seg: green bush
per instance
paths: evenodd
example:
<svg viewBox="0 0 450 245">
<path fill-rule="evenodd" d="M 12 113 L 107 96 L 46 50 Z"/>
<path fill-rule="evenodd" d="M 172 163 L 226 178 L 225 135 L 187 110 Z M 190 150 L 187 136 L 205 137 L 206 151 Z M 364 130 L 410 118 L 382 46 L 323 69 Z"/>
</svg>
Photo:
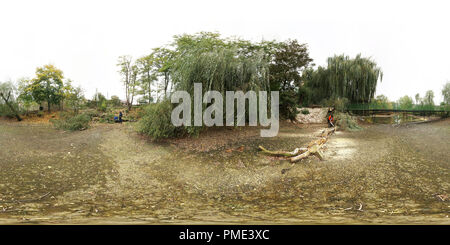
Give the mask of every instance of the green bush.
<svg viewBox="0 0 450 245">
<path fill-rule="evenodd" d="M 174 126 L 171 121 L 171 115 L 173 106 L 168 99 L 159 103 L 150 104 L 145 107 L 142 113 L 142 117 L 138 124 L 137 130 L 138 132 L 149 136 L 155 139 L 167 138 L 180 137 L 187 135 L 198 135 L 203 128 L 204 127 L 196 127 L 192 126 L 186 127 L 183 126 L 179 127 Z"/>
<path fill-rule="evenodd" d="M 4 116 L 7 117 L 12 118 L 16 115 L 15 114 L 6 104 L 2 104 L 0 101 L 0 116 Z"/>
<path fill-rule="evenodd" d="M 115 115 L 112 113 L 105 113 L 107 114 L 103 114 L 100 118 L 99 122 L 102 123 L 115 123 L 114 119 Z"/>
<path fill-rule="evenodd" d="M 173 137 L 177 136 L 178 131 L 176 127 L 171 123 L 171 118 L 172 104 L 167 100 L 159 103 L 151 104 L 145 107 L 144 111 L 143 116 L 139 122 L 138 127 L 138 132 L 142 133 L 156 139 Z"/>
<path fill-rule="evenodd" d="M 304 109 L 300 111 L 302 112 L 301 113 L 305 115 L 311 114 L 310 113 L 308 109 Z"/>
<path fill-rule="evenodd" d="M 89 126 L 89 122 L 91 121 L 91 117 L 87 114 L 78 114 L 76 115 L 68 113 L 61 113 L 60 115 L 60 119 L 52 119 L 51 121 L 56 128 L 72 131 L 83 130 L 88 128 Z"/>
</svg>

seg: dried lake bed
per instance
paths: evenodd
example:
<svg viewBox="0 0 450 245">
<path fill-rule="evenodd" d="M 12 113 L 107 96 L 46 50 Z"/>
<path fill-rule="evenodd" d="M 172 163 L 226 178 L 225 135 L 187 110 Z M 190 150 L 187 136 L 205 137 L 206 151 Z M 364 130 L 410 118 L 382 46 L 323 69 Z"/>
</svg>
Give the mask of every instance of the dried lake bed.
<svg viewBox="0 0 450 245">
<path fill-rule="evenodd" d="M 282 158 L 267 156 L 257 150 L 258 144 L 272 150 L 292 150 L 311 141 L 326 125 L 303 126 L 288 124 L 281 126 L 279 136 L 272 138 L 260 138 L 258 128 L 239 128 L 232 130 L 210 130 L 198 138 L 152 142 L 134 133 L 133 124 L 113 125 L 100 124 L 81 132 L 66 132 L 53 129 L 50 125 L 0 122 L 0 223 L 85 224 L 241 224 L 449 224 L 450 202 L 448 197 L 450 181 L 450 119 L 427 123 L 398 125 L 365 123 L 361 131 L 339 131 L 331 137 L 324 151 L 325 159 L 321 161 L 313 157 L 294 164 Z"/>
</svg>

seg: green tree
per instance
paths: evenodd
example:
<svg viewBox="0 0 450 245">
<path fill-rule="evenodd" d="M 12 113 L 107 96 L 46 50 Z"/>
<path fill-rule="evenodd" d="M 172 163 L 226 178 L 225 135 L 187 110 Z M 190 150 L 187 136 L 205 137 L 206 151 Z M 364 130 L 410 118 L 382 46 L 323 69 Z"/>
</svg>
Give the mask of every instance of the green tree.
<svg viewBox="0 0 450 245">
<path fill-rule="evenodd" d="M 418 92 L 415 96 L 415 99 L 416 105 L 419 105 L 420 101 L 421 103 L 421 98 L 419 93 Z"/>
<path fill-rule="evenodd" d="M 190 35 L 176 36 L 175 41 L 173 45 L 175 49 L 170 62 L 170 77 L 175 89 L 179 90 L 192 91 L 194 83 L 202 83 L 205 91 L 210 90 L 215 90 L 224 93 L 228 91 L 241 90 L 245 91 L 258 89 L 269 90 L 268 63 L 265 59 L 261 51 L 252 56 L 248 56 L 242 51 L 242 47 L 234 40 L 225 40 L 213 33 L 202 33 L 195 35 Z"/>
<path fill-rule="evenodd" d="M 7 107 L 11 113 L 11 114 L 15 116 L 18 121 L 21 121 L 22 119 L 19 114 L 18 107 L 18 106 L 15 100 L 15 87 L 12 82 L 7 82 L 1 83 L 0 81 L 0 97 L 3 101 L 3 102 Z M 4 114 L 3 113 L 3 109 L 2 107 L 0 113 Z M 1 102 L 0 105 L 1 107 Z"/>
<path fill-rule="evenodd" d="M 155 59 L 153 54 L 139 58 L 136 62 L 136 64 L 138 71 L 139 78 L 138 81 L 140 89 L 138 92 L 139 94 L 143 95 L 143 97 L 141 101 L 145 101 L 149 104 L 152 100 L 151 93 L 152 92 L 151 87 L 154 81 L 157 80 L 157 76 L 155 71 L 154 70 L 154 63 Z"/>
<path fill-rule="evenodd" d="M 111 98 L 109 102 L 113 107 L 117 107 L 121 105 L 121 102 L 119 97 L 115 95 L 111 96 Z"/>
<path fill-rule="evenodd" d="M 258 45 L 250 45 L 246 46 L 242 40 L 230 39 L 222 39 L 217 33 L 200 33 L 193 35 L 187 35 L 175 36 L 169 49 L 164 47 L 157 49 L 152 53 L 155 58 L 153 68 L 161 83 L 157 83 L 157 87 L 161 86 L 161 90 L 164 94 L 163 99 L 158 103 L 148 105 L 149 110 L 145 110 L 148 116 L 144 115 L 141 127 L 146 128 L 145 133 L 154 137 L 166 137 L 187 134 L 196 134 L 201 131 L 201 127 L 187 127 L 177 128 L 159 120 L 163 118 L 170 118 L 171 105 L 169 100 L 165 99 L 170 92 L 178 90 L 188 91 L 193 96 L 194 83 L 201 83 L 204 91 L 216 90 L 223 94 L 227 91 L 241 90 L 245 92 L 252 90 L 256 91 L 261 90 L 270 91 L 269 76 L 269 64 L 267 56 Z M 159 113 L 169 113 L 169 115 L 163 115 L 153 116 Z M 155 108 L 165 108 L 157 113 Z M 162 136 L 158 132 L 162 131 L 167 132 Z M 204 109 L 209 105 L 202 104 Z"/>
<path fill-rule="evenodd" d="M 443 102 L 448 105 L 450 104 L 450 82 L 447 82 L 444 86 L 442 90 Z"/>
<path fill-rule="evenodd" d="M 400 108 L 401 109 L 405 110 L 412 109 L 413 105 L 413 99 L 409 96 L 406 95 L 402 97 L 398 100 L 398 104 Z"/>
<path fill-rule="evenodd" d="M 83 91 L 81 87 L 80 86 L 76 87 L 72 87 L 72 81 L 68 80 L 65 85 L 64 88 L 64 99 L 66 104 L 77 114 L 81 108 L 82 105 L 84 101 L 85 100 Z"/>
<path fill-rule="evenodd" d="M 372 104 L 376 107 L 374 108 L 383 109 L 392 109 L 392 107 L 391 103 L 387 97 L 387 96 L 381 94 L 376 97 Z"/>
<path fill-rule="evenodd" d="M 155 48 L 151 55 L 153 59 L 152 64 L 154 68 L 158 75 L 162 77 L 162 85 L 164 93 L 164 99 L 167 95 L 167 91 L 171 80 L 171 74 L 176 55 L 175 51 L 165 48 Z M 178 50 L 179 54 L 190 51 L 188 47 L 185 47 L 189 44 L 194 45 L 186 40 L 186 37 L 178 37 L 184 41 L 178 40 L 172 45 L 178 45 L 176 43 L 181 46 L 178 47 L 179 51 Z"/>
<path fill-rule="evenodd" d="M 51 110 L 51 105 L 59 104 L 63 98 L 63 72 L 52 65 L 45 65 L 42 67 L 38 67 L 36 70 L 36 78 L 32 79 L 30 84 L 27 89 L 31 93 L 32 99 L 38 103 L 47 102 L 48 109 L 49 113 Z"/>
<path fill-rule="evenodd" d="M 31 83 L 30 79 L 24 78 L 20 78 L 18 81 L 18 96 L 17 100 L 21 107 L 22 108 L 26 110 L 26 112 L 28 112 L 32 106 L 36 106 L 38 105 L 34 100 L 31 92 L 29 88 Z"/>
<path fill-rule="evenodd" d="M 323 100 L 322 99 L 343 97 L 348 98 L 351 103 L 365 103 L 369 102 L 373 99 L 378 81 L 382 81 L 383 74 L 381 70 L 371 58 L 363 58 L 360 53 L 353 59 L 347 56 L 341 55 L 328 58 L 326 67 L 319 67 L 315 70 L 309 69 L 305 71 L 305 84 L 310 87 L 313 92 L 313 97 L 316 102 Z"/>
<path fill-rule="evenodd" d="M 424 103 L 424 105 L 431 108 L 435 105 L 434 102 L 434 92 L 432 90 L 428 90 L 425 95 L 423 99 Z"/>
<path fill-rule="evenodd" d="M 128 110 L 130 110 L 132 106 L 134 97 L 137 91 L 136 89 L 137 83 L 137 73 L 138 71 L 136 65 L 133 64 L 132 57 L 127 55 L 119 57 L 117 67 L 118 65 L 120 69 L 119 72 L 122 77 L 122 81 L 125 87 L 126 101 L 128 108 Z"/>
<path fill-rule="evenodd" d="M 301 86 L 301 75 L 303 71 L 313 60 L 309 57 L 308 49 L 306 44 L 299 44 L 297 40 L 288 40 L 288 41 L 280 43 L 275 47 L 274 57 L 269 67 L 270 81 L 271 90 L 278 91 L 280 92 L 280 115 L 286 118 L 293 120 L 297 113 L 297 108 L 300 103 L 298 93 Z"/>
</svg>

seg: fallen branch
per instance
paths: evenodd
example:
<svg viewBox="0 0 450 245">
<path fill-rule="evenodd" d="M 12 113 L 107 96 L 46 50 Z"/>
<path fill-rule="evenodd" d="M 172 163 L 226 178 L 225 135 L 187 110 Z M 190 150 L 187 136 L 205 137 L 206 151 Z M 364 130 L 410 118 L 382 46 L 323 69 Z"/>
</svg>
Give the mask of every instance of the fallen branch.
<svg viewBox="0 0 450 245">
<path fill-rule="evenodd" d="M 296 156 L 301 153 L 305 152 L 309 149 L 305 148 L 297 148 L 293 151 L 292 152 L 282 151 L 270 151 L 261 146 L 259 146 L 259 150 L 260 149 L 264 152 L 271 155 L 280 156 L 291 157 Z"/>
<path fill-rule="evenodd" d="M 258 147 L 264 152 L 271 155 L 289 157 L 291 162 L 296 162 L 306 158 L 311 155 L 315 155 L 321 160 L 323 160 L 323 154 L 321 150 L 324 145 L 328 140 L 328 136 L 336 131 L 336 126 L 331 129 L 324 129 L 320 135 L 320 139 L 314 140 L 309 143 L 307 147 L 297 148 L 293 152 L 283 151 L 270 151 L 261 146 Z"/>
<path fill-rule="evenodd" d="M 309 146 L 308 147 L 306 152 L 302 154 L 291 158 L 290 161 L 292 162 L 296 162 L 301 160 L 309 156 L 310 155 L 315 155 L 321 160 L 323 160 L 323 155 L 321 151 L 320 150 L 323 146 L 326 141 L 326 138 L 322 138 L 322 139 L 317 141 Z"/>
</svg>

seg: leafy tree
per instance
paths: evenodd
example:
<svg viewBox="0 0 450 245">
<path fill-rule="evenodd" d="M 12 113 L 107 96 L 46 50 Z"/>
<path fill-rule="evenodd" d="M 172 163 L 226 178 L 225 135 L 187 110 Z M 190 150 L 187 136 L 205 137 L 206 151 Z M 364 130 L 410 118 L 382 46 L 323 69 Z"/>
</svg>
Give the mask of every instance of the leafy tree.
<svg viewBox="0 0 450 245">
<path fill-rule="evenodd" d="M 204 91 L 216 90 L 223 94 L 227 91 L 241 90 L 245 92 L 252 90 L 270 90 L 269 77 L 269 58 L 259 45 L 251 45 L 240 40 L 230 39 L 223 39 L 216 33 L 200 33 L 195 35 L 187 35 L 175 36 L 170 48 L 156 48 L 152 54 L 154 58 L 153 69 L 162 82 L 158 84 L 166 97 L 173 90 L 179 90 L 188 91 L 193 96 L 194 83 L 202 83 Z M 172 127 L 165 122 L 160 121 L 161 118 L 170 118 L 171 105 L 166 98 L 161 102 L 147 106 L 146 114 L 151 115 L 142 121 L 142 132 L 154 137 L 168 137 L 186 134 L 196 134 L 202 129 L 198 127 Z"/>
<path fill-rule="evenodd" d="M 217 87 L 217 91 L 242 89 L 246 90 L 259 89 L 280 91 L 280 113 L 282 117 L 293 119 L 297 113 L 296 109 L 299 103 L 299 88 L 301 84 L 301 78 L 302 70 L 306 68 L 312 60 L 309 56 L 306 44 L 299 44 L 297 40 L 289 40 L 285 42 L 264 41 L 257 43 L 239 39 L 222 39 L 219 34 L 202 32 L 196 35 L 186 35 L 176 36 L 172 46 L 176 49 L 171 53 L 170 65 L 172 82 L 178 86 L 183 83 L 179 76 L 184 69 L 189 67 L 195 74 L 189 74 L 190 78 L 200 82 L 214 80 L 215 82 L 207 82 L 210 86 Z M 250 82 L 253 79 L 260 80 L 256 83 Z M 270 80 L 269 88 L 265 83 Z M 209 85 L 203 87 L 210 89 Z"/>
<path fill-rule="evenodd" d="M 77 115 L 84 101 L 85 100 L 83 91 L 81 87 L 80 86 L 76 87 L 72 87 L 72 81 L 68 80 L 64 87 L 64 96 L 65 102 Z"/>
<path fill-rule="evenodd" d="M 124 55 L 126 56 L 120 56 L 118 62 L 117 66 L 121 67 L 120 68 L 119 73 L 120 73 L 122 77 L 122 81 L 125 87 L 126 99 L 127 105 L 129 111 L 131 109 L 133 102 L 135 94 L 136 96 L 137 88 L 136 90 L 137 84 L 137 79 L 138 71 L 137 66 L 133 64 L 131 56 Z"/>
<path fill-rule="evenodd" d="M 447 82 L 444 86 L 442 90 L 443 102 L 447 104 L 448 106 L 450 103 L 450 82 Z"/>
<path fill-rule="evenodd" d="M 270 89 L 268 81 L 268 62 L 264 58 L 261 51 L 252 56 L 245 56 L 237 42 L 230 40 L 223 40 L 213 33 L 201 33 L 195 36 L 185 35 L 176 38 L 175 43 L 175 51 L 171 61 L 170 76 L 175 89 L 189 91 L 193 89 L 194 83 L 202 83 L 205 91 L 210 90 L 215 90 L 221 92 L 236 90 L 244 90 L 244 91 L 261 89 L 266 90 Z"/>
<path fill-rule="evenodd" d="M 136 65 L 138 70 L 139 80 L 138 82 L 141 89 L 139 93 L 143 95 L 143 100 L 146 100 L 149 104 L 152 100 L 151 95 L 152 89 L 151 91 L 151 86 L 154 81 L 157 80 L 157 76 L 154 70 L 154 63 L 155 59 L 153 54 L 139 58 L 136 62 Z"/>
<path fill-rule="evenodd" d="M 157 48 L 155 49 L 154 49 L 152 54 L 153 60 L 153 64 L 154 68 L 158 74 L 162 76 L 162 81 L 164 94 L 164 98 L 167 96 L 167 92 L 169 85 L 171 81 L 171 72 L 173 67 L 175 55 L 176 55 L 175 51 L 165 48 Z M 188 49 L 184 46 L 180 47 L 178 48 L 180 49 Z M 188 51 L 186 50 L 182 50 L 184 51 L 179 50 L 179 53 L 186 52 Z M 188 45 L 183 43 L 186 42 L 184 41 L 179 41 L 177 42 L 182 43 L 184 44 L 182 45 Z M 186 38 L 180 38 L 184 40 Z"/>
<path fill-rule="evenodd" d="M 3 101 L 3 102 L 14 116 L 16 117 L 18 121 L 21 121 L 22 119 L 19 114 L 17 104 L 15 100 L 15 88 L 12 82 L 8 82 L 2 83 L 0 81 L 0 97 Z M 3 111 L 3 107 L 2 109 L 1 113 Z"/>
<path fill-rule="evenodd" d="M 421 98 L 419 93 L 418 92 L 415 96 L 415 101 L 417 106 L 421 101 Z"/>
<path fill-rule="evenodd" d="M 21 106 L 23 108 L 27 111 L 33 106 L 37 106 L 37 104 L 34 100 L 30 89 L 29 89 L 31 82 L 28 78 L 22 78 L 18 80 L 18 96 L 17 100 Z"/>
<path fill-rule="evenodd" d="M 434 106 L 434 92 L 432 90 L 428 90 L 425 95 L 423 99 L 425 106 L 432 107 Z"/>
<path fill-rule="evenodd" d="M 32 79 L 30 84 L 27 89 L 31 93 L 32 99 L 38 103 L 47 102 L 48 110 L 50 113 L 51 109 L 51 105 L 59 104 L 63 98 L 63 72 L 52 65 L 45 65 L 42 67 L 38 67 L 36 70 L 36 78 Z"/>
<path fill-rule="evenodd" d="M 385 109 L 392 109 L 392 105 L 387 97 L 388 96 L 382 95 L 378 95 L 375 99 L 371 105 L 373 105 L 376 107 L 374 108 Z"/>
<path fill-rule="evenodd" d="M 348 98 L 351 103 L 365 103 L 369 102 L 373 99 L 378 81 L 381 81 L 383 74 L 381 70 L 373 60 L 369 58 L 365 58 L 358 54 L 355 58 L 351 59 L 350 57 L 342 55 L 328 58 L 326 67 L 319 67 L 315 70 L 311 69 L 307 69 L 304 76 L 306 85 L 310 87 L 313 92 L 313 97 L 316 102 L 326 98 L 336 98 L 343 97 Z"/>
<path fill-rule="evenodd" d="M 409 109 L 412 109 L 413 105 L 413 99 L 409 96 L 406 95 L 402 97 L 398 100 L 398 104 L 400 108 L 401 109 L 405 110 Z"/>
<path fill-rule="evenodd" d="M 109 102 L 112 106 L 117 107 L 121 105 L 121 102 L 119 97 L 115 95 L 111 96 L 111 98 Z"/>
</svg>

